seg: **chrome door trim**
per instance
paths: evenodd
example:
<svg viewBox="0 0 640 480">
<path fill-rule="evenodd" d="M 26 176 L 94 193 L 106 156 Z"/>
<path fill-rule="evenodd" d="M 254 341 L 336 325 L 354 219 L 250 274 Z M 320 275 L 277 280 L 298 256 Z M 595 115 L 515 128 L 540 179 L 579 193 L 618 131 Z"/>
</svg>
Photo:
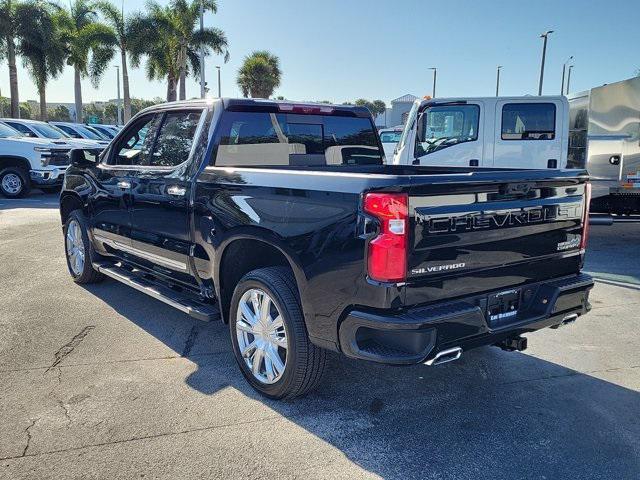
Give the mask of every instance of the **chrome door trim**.
<svg viewBox="0 0 640 480">
<path fill-rule="evenodd" d="M 187 263 L 172 259 L 156 254 L 128 245 L 117 240 L 111 239 L 94 232 L 94 239 L 114 248 L 121 250 L 149 261 L 158 265 L 182 272 L 188 272 L 188 268 Z"/>
</svg>

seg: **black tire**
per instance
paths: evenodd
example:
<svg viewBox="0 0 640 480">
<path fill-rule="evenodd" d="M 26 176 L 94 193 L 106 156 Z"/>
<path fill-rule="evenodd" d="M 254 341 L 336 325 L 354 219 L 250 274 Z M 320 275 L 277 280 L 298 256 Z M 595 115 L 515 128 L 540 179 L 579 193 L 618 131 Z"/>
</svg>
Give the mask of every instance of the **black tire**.
<svg viewBox="0 0 640 480">
<path fill-rule="evenodd" d="M 61 185 L 57 185 L 55 186 L 43 186 L 39 187 L 41 191 L 42 191 L 47 194 L 58 193 L 61 191 Z"/>
<path fill-rule="evenodd" d="M 318 385 L 325 367 L 326 352 L 310 342 L 306 328 L 294 277 L 292 271 L 283 267 L 269 267 L 251 271 L 240 280 L 234 291 L 229 314 L 229 323 L 234 355 L 243 375 L 250 385 L 260 393 L 272 399 L 294 398 L 305 394 Z M 285 368 L 281 378 L 274 383 L 263 383 L 253 375 L 241 355 L 236 334 L 237 313 L 241 297 L 252 288 L 261 289 L 269 295 L 279 311 L 285 326 L 288 345 Z"/>
<path fill-rule="evenodd" d="M 105 278 L 104 275 L 93 268 L 92 264 L 98 257 L 88 237 L 86 220 L 81 210 L 74 210 L 69 215 L 63 229 L 65 249 L 65 253 L 68 269 L 74 281 L 79 284 L 88 284 L 100 282 Z M 84 250 L 84 259 L 82 268 L 78 272 L 74 271 L 70 261 L 69 244 L 67 240 L 67 236 L 69 228 L 76 221 L 80 229 L 82 243 Z"/>
<path fill-rule="evenodd" d="M 26 196 L 29 192 L 31 188 L 31 184 L 29 176 L 29 173 L 22 168 L 18 167 L 7 167 L 0 170 L 0 193 L 7 198 L 20 198 Z M 5 183 L 5 177 L 9 178 L 10 175 L 13 180 L 12 184 L 15 185 L 15 180 L 19 181 L 19 186 L 17 191 L 13 188 L 6 188 L 8 187 Z"/>
</svg>

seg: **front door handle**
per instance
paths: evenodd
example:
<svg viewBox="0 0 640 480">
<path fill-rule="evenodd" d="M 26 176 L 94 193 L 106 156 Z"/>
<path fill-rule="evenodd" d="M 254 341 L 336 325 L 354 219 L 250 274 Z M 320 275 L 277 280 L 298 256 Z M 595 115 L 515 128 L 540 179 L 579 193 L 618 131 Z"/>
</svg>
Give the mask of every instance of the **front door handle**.
<svg viewBox="0 0 640 480">
<path fill-rule="evenodd" d="M 117 186 L 122 189 L 128 189 L 131 187 L 131 183 L 127 181 L 122 180 L 117 182 Z"/>
<path fill-rule="evenodd" d="M 169 195 L 182 197 L 183 196 L 184 196 L 186 192 L 186 188 L 181 186 L 174 185 L 167 187 L 167 192 Z"/>
</svg>

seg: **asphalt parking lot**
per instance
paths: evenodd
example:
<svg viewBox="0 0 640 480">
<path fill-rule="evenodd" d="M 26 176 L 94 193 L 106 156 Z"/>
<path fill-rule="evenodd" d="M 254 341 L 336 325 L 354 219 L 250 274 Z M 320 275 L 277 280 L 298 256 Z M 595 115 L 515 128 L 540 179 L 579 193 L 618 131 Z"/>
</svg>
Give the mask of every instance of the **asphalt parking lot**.
<svg viewBox="0 0 640 480">
<path fill-rule="evenodd" d="M 570 327 L 530 334 L 528 351 L 508 354 L 490 346 L 467 353 L 457 362 L 437 367 L 394 368 L 353 361 L 331 354 L 327 373 L 317 393 L 289 402 L 269 401 L 257 395 L 243 380 L 233 360 L 226 326 L 221 323 L 202 323 L 112 280 L 86 288 L 73 284 L 66 270 L 56 196 L 35 193 L 26 200 L 0 200 L 0 451 L 0 478 L 112 479 L 149 478 L 302 478 L 565 479 L 638 479 L 640 470 L 640 224 L 593 227 L 586 269 L 598 279 L 591 296 L 593 311 Z"/>
</svg>

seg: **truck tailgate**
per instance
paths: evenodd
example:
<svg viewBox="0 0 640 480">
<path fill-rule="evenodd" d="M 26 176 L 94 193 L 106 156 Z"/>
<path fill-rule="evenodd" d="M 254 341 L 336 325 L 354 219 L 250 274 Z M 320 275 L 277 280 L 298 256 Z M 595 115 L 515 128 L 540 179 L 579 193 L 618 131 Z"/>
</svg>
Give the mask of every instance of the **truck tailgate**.
<svg viewBox="0 0 640 480">
<path fill-rule="evenodd" d="M 415 177 L 409 192 L 409 243 L 407 269 L 407 304 L 416 304 L 464 295 L 577 273 L 582 260 L 581 249 L 583 215 L 585 211 L 586 178 L 575 176 L 571 177 L 557 177 L 545 180 L 523 172 L 520 178 L 515 174 L 501 175 L 494 172 L 492 181 L 482 182 L 482 175 L 478 175 L 461 184 L 454 182 L 427 185 L 427 180 L 422 186 L 419 177 Z"/>
</svg>

